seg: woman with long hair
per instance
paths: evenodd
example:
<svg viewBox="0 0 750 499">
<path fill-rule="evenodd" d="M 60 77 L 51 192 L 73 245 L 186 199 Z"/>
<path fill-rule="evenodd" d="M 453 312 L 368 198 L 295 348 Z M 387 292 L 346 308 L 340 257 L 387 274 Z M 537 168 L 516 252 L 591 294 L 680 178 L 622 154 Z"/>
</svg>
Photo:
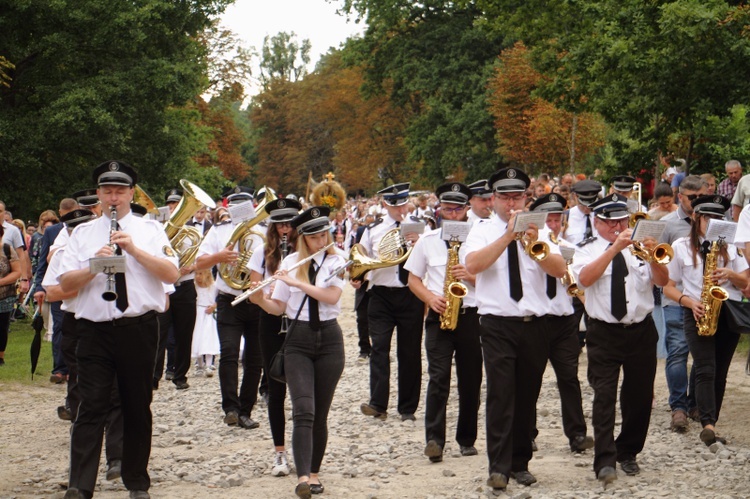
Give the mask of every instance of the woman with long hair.
<svg viewBox="0 0 750 499">
<path fill-rule="evenodd" d="M 327 444 L 327 418 L 336 387 L 344 368 L 344 348 L 342 332 L 337 320 L 340 310 L 340 299 L 344 283 L 342 278 L 327 279 L 345 260 L 331 247 L 332 241 L 328 208 L 315 206 L 291 220 L 300 235 L 296 252 L 285 258 L 275 275 L 277 279 L 270 298 L 257 292 L 250 298 L 270 314 L 279 315 L 283 313 L 296 318 L 285 345 L 285 374 L 292 402 L 294 423 L 292 443 L 298 482 L 295 492 L 298 497 L 307 499 L 324 491 L 318 475 Z M 306 262 L 290 273 L 289 268 L 313 254 L 315 259 Z"/>
<path fill-rule="evenodd" d="M 689 236 L 678 239 L 673 243 L 674 256 L 669 264 L 670 280 L 663 293 L 682 307 L 684 329 L 690 352 L 694 360 L 693 367 L 695 374 L 695 394 L 702 430 L 699 437 L 706 445 L 725 440 L 716 435 L 716 425 L 722 404 L 728 371 L 740 335 L 728 327 L 725 305 L 721 307 L 715 334 L 706 337 L 698 334 L 697 322 L 705 315 L 706 309 L 701 297 L 704 286 L 704 265 L 712 243 L 704 239 L 711 219 L 724 220 L 724 214 L 730 207 L 730 202 L 721 196 L 709 195 L 696 198 L 691 203 L 694 209 Z M 741 301 L 742 291 L 748 284 L 748 264 L 744 257 L 739 256 L 734 245 L 720 244 L 716 260 L 716 267 L 709 276 L 710 284 L 724 287 L 730 300 Z"/>
<path fill-rule="evenodd" d="M 251 272 L 251 282 L 259 282 L 275 274 L 284 258 L 296 250 L 298 234 L 291 224 L 292 219 L 298 215 L 302 205 L 298 201 L 290 199 L 277 199 L 265 205 L 265 210 L 269 215 L 269 225 L 263 249 L 254 252 L 249 264 Z M 286 385 L 268 377 L 268 397 L 267 410 L 275 451 L 271 474 L 275 476 L 286 476 L 290 473 L 285 446 L 285 421 L 284 402 L 286 395 Z M 285 331 L 289 321 L 285 315 L 281 316 L 273 315 L 261 309 L 259 331 L 259 339 L 264 371 L 267 374 L 271 358 L 279 351 L 283 343 Z M 272 289 L 268 287 L 262 291 L 270 296 Z"/>
</svg>

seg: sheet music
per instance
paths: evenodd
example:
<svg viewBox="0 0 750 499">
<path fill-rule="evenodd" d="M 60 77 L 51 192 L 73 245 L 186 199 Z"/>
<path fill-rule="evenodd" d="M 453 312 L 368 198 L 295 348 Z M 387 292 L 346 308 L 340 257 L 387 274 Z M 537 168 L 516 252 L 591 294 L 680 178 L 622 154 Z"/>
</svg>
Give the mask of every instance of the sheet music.
<svg viewBox="0 0 750 499">
<path fill-rule="evenodd" d="M 228 207 L 228 211 L 234 224 L 237 224 L 253 218 L 257 215 L 252 201 L 247 201 L 236 205 L 232 205 Z"/>
<path fill-rule="evenodd" d="M 168 206 L 163 206 L 162 207 L 158 207 L 158 215 L 154 215 L 155 220 L 156 220 L 163 223 L 169 220 L 171 214 Z"/>
<path fill-rule="evenodd" d="M 723 240 L 726 244 L 733 244 L 737 228 L 737 223 L 731 221 L 711 219 L 709 222 L 706 232 L 705 240 L 710 241 Z"/>
<path fill-rule="evenodd" d="M 466 241 L 469 232 L 471 228 L 472 224 L 468 222 L 458 221 L 450 221 L 444 220 L 442 223 L 441 234 L 441 238 L 446 241 L 454 241 L 462 243 Z"/>
<path fill-rule="evenodd" d="M 535 224 L 539 230 L 545 227 L 548 212 L 524 212 L 515 214 L 515 221 L 513 229 L 513 232 L 525 232 L 528 228 L 530 224 Z"/>
<path fill-rule="evenodd" d="M 659 220 L 650 220 L 642 219 L 637 222 L 631 237 L 632 241 L 643 241 L 646 237 L 651 237 L 658 241 L 659 241 L 667 225 L 667 222 Z"/>
<path fill-rule="evenodd" d="M 403 222 L 400 226 L 402 236 L 405 236 L 411 233 L 422 234 L 425 228 L 425 224 L 421 222 Z"/>
<path fill-rule="evenodd" d="M 562 256 L 565 261 L 572 261 L 574 257 L 576 251 L 575 248 L 570 247 L 561 245 L 559 247 L 560 252 Z"/>
</svg>

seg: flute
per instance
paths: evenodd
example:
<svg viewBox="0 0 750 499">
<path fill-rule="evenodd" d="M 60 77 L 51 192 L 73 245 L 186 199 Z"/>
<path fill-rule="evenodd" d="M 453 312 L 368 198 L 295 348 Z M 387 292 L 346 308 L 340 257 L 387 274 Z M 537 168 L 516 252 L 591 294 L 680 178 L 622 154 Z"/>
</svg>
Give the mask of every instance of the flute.
<svg viewBox="0 0 750 499">
<path fill-rule="evenodd" d="M 232 306 L 235 306 L 248 298 L 257 291 L 266 287 L 279 278 L 275 276 L 272 276 L 259 283 L 257 286 L 240 294 L 231 302 Z M 322 249 L 299 261 L 287 270 L 287 272 L 291 272 L 320 254 L 326 251 L 336 243 L 330 243 Z"/>
<path fill-rule="evenodd" d="M 108 272 L 105 290 L 102 295 L 102 298 L 106 301 L 115 301 L 117 297 L 115 278 L 115 272 Z M 110 206 L 111 225 L 110 230 L 110 241 L 109 245 L 114 254 L 117 250 L 117 245 L 112 242 L 112 235 L 117 229 L 117 206 Z"/>
</svg>

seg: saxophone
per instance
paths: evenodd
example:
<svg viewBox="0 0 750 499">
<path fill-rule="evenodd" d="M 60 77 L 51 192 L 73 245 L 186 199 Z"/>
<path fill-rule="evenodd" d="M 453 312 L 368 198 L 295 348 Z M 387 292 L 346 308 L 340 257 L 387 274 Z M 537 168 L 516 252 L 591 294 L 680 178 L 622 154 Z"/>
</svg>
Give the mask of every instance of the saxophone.
<svg viewBox="0 0 750 499">
<path fill-rule="evenodd" d="M 440 315 L 440 328 L 444 330 L 455 330 L 457 324 L 461 306 L 462 299 L 468 292 L 468 288 L 453 277 L 452 267 L 459 264 L 459 248 L 461 243 L 456 241 L 451 241 L 448 250 L 448 256 L 446 266 L 444 285 L 444 296 L 447 302 L 447 306 L 445 312 Z"/>
<path fill-rule="evenodd" d="M 710 250 L 707 254 L 705 260 L 703 283 L 700 299 L 700 301 L 704 306 L 705 314 L 696 321 L 697 333 L 700 336 L 713 336 L 716 331 L 721 307 L 723 301 L 727 300 L 729 294 L 722 287 L 713 284 L 712 275 L 717 265 L 718 254 L 720 246 L 718 241 L 714 241 L 711 245 Z"/>
</svg>

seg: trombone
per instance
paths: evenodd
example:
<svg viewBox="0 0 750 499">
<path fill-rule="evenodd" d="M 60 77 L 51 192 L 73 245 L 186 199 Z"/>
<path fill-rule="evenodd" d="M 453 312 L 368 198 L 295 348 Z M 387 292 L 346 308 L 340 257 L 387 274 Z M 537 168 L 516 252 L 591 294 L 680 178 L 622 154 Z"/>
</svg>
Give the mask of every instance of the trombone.
<svg viewBox="0 0 750 499">
<path fill-rule="evenodd" d="M 638 221 L 643 219 L 647 219 L 649 218 L 647 213 L 640 211 L 642 206 L 642 184 L 639 182 L 635 182 L 633 186 L 633 190 L 631 194 L 631 200 L 634 196 L 638 204 L 637 211 L 631 214 L 629 220 L 629 227 L 634 228 Z"/>
</svg>

